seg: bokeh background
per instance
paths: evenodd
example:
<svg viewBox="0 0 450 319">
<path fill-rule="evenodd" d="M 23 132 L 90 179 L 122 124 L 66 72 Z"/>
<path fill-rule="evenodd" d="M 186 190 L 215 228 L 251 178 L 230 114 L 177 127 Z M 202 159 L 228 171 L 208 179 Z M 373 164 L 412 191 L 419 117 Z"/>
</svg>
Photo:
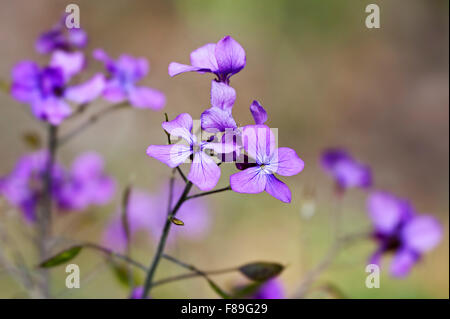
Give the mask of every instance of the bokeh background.
<svg viewBox="0 0 450 319">
<path fill-rule="evenodd" d="M 173 78 L 168 77 L 167 66 L 172 61 L 187 63 L 189 54 L 195 48 L 229 34 L 242 44 L 247 54 L 247 66 L 231 80 L 238 97 L 233 111 L 238 123 L 250 123 L 251 117 L 248 108 L 253 99 L 258 99 L 269 113 L 269 125 L 279 128 L 279 144 L 294 148 L 307 164 L 305 170 L 297 176 L 285 179 L 293 191 L 293 202 L 288 206 L 265 194 L 251 196 L 228 192 L 206 198 L 212 225 L 207 237 L 196 241 L 180 240 L 170 247 L 171 254 L 204 270 L 228 267 L 256 260 L 278 261 L 288 265 L 281 277 L 288 295 L 295 292 L 303 276 L 320 261 L 332 243 L 333 213 L 336 206 L 332 181 L 319 169 L 318 158 L 322 149 L 332 146 L 347 147 L 356 157 L 372 166 L 377 188 L 391 191 L 412 200 L 419 212 L 434 214 L 444 225 L 445 235 L 440 245 L 423 260 L 406 279 L 397 280 L 382 272 L 380 289 L 367 289 L 364 284 L 366 262 L 375 245 L 369 241 L 362 241 L 342 252 L 317 284 L 336 286 L 342 296 L 352 298 L 449 298 L 449 253 L 448 230 L 449 208 L 449 102 L 448 1 L 405 0 L 399 1 L 274 1 L 164 0 L 158 1 L 88 0 L 76 2 L 81 8 L 81 26 L 89 32 L 90 42 L 87 52 L 101 46 L 114 57 L 124 53 L 147 57 L 152 70 L 143 83 L 163 91 L 168 101 L 165 111 L 172 117 L 181 112 L 189 112 L 196 119 L 209 105 L 209 91 L 211 76 L 192 73 Z M 166 137 L 160 127 L 164 113 L 129 109 L 109 115 L 61 149 L 58 158 L 67 165 L 79 152 L 95 149 L 105 157 L 108 169 L 118 180 L 119 192 L 110 205 L 80 213 L 58 216 L 55 233 L 68 238 L 99 241 L 105 225 L 120 203 L 120 191 L 132 178 L 134 185 L 156 192 L 170 175 L 170 170 L 144 153 L 148 145 L 164 143 Z M 57 0 L 25 1 L 0 0 L 0 79 L 8 81 L 12 65 L 23 59 L 33 59 L 44 63 L 47 59 L 34 52 L 34 42 L 38 35 L 53 25 L 70 2 Z M 102 256 L 87 250 L 76 259 L 82 278 L 80 289 L 66 290 L 64 266 L 52 270 L 54 296 L 62 298 L 125 298 L 129 292 L 116 279 Z M 10 171 L 18 157 L 30 150 L 22 138 L 25 132 L 35 132 L 45 137 L 43 126 L 31 117 L 27 107 L 18 103 L 6 94 L 0 93 L 0 176 Z M 24 225 L 19 213 L 0 200 L 0 221 L 13 235 L 29 266 L 33 268 L 37 261 L 30 243 L 31 227 Z M 366 193 L 356 190 L 347 193 L 341 204 L 343 226 L 348 233 L 364 230 L 369 226 L 365 205 Z M 202 279 L 193 279 L 155 288 L 151 295 L 158 298 L 217 297 Z M 0 298 L 25 297 L 25 293 L 3 270 L 0 274 Z M 142 236 L 134 242 L 133 257 L 149 264 L 155 245 Z M 381 7 L 381 29 L 365 28 L 365 5 L 376 2 Z M 215 278 L 226 290 L 244 280 L 238 273 Z M 176 275 L 184 270 L 163 262 L 156 276 Z M 219 187 L 227 185 L 232 166 L 224 166 Z M 305 205 L 315 204 L 314 214 L 306 214 Z M 67 131 L 77 123 L 67 123 L 60 130 Z M 91 70 L 101 70 L 101 65 L 92 61 Z M 91 105 L 92 111 L 106 102 Z"/>
</svg>

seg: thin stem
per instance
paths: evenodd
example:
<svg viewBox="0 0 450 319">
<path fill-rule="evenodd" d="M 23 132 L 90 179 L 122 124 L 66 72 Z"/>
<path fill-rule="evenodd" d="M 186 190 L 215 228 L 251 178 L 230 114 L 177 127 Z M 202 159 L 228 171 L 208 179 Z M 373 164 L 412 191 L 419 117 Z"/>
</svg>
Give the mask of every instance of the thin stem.
<svg viewBox="0 0 450 319">
<path fill-rule="evenodd" d="M 223 188 L 211 191 L 201 193 L 193 195 L 187 197 L 186 200 L 189 200 L 195 198 L 204 196 L 221 192 L 229 190 L 231 190 L 231 186 L 228 186 Z"/>
<path fill-rule="evenodd" d="M 167 239 L 172 223 L 171 218 L 175 216 L 177 212 L 186 199 L 193 185 L 192 182 L 188 182 L 186 185 L 184 190 L 178 201 L 166 220 L 161 237 L 159 241 L 157 249 L 146 278 L 142 295 L 143 299 L 147 298 L 151 288 L 154 275 L 157 267 L 160 261 Z"/>
<path fill-rule="evenodd" d="M 65 144 L 73 138 L 82 132 L 88 127 L 95 123 L 101 118 L 105 115 L 112 112 L 123 108 L 129 106 L 128 102 L 122 102 L 120 103 L 111 105 L 108 107 L 103 109 L 92 115 L 85 121 L 68 133 L 61 137 L 59 144 L 60 146 Z"/>
<path fill-rule="evenodd" d="M 48 254 L 48 241 L 51 236 L 52 220 L 52 201 L 53 175 L 53 170 L 57 147 L 58 147 L 58 141 L 57 134 L 58 130 L 57 126 L 49 124 L 48 129 L 48 142 L 47 140 L 48 154 L 44 178 L 44 192 L 42 198 L 41 205 L 38 218 L 39 218 L 39 255 L 41 260 L 44 260 Z M 50 278 L 48 269 L 42 269 L 41 272 L 42 278 L 41 289 L 44 297 L 48 299 L 49 295 Z"/>
<path fill-rule="evenodd" d="M 124 232 L 126 240 L 126 256 L 129 257 L 131 256 L 131 237 L 129 225 L 128 206 L 132 188 L 129 184 L 125 189 L 123 194 L 122 201 L 122 214 L 121 218 L 122 224 L 122 228 Z M 127 269 L 127 274 L 130 286 L 132 287 L 134 286 L 132 269 L 128 266 Z"/>
<path fill-rule="evenodd" d="M 185 183 L 189 182 L 188 181 L 188 180 L 185 175 L 182 171 L 180 167 L 178 166 L 177 165 L 176 169 Z"/>
<path fill-rule="evenodd" d="M 144 265 L 125 255 L 116 252 L 108 248 L 92 243 L 83 243 L 82 246 L 85 247 L 89 248 L 102 252 L 111 257 L 114 257 L 122 260 L 146 272 L 148 271 L 148 268 Z"/>
</svg>

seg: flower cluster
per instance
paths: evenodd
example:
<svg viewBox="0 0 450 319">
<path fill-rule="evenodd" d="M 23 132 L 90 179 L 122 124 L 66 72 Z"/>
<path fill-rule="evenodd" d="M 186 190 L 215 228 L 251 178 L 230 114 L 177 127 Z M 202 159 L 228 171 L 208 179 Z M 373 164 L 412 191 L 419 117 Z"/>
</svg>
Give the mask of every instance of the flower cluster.
<svg viewBox="0 0 450 319">
<path fill-rule="evenodd" d="M 78 211 L 86 209 L 90 205 L 102 205 L 108 203 L 113 197 L 115 190 L 115 181 L 105 173 L 103 166 L 103 160 L 98 154 L 92 153 L 85 153 L 76 158 L 70 170 L 68 170 L 58 163 L 54 163 L 51 173 L 51 187 L 50 194 L 53 200 L 61 211 Z M 36 221 L 38 204 L 45 191 L 45 180 L 48 167 L 47 166 L 49 155 L 47 151 L 39 151 L 25 155 L 19 159 L 12 172 L 5 176 L 0 178 L 0 193 L 8 200 L 10 204 L 21 209 L 26 220 L 30 222 Z"/>
<path fill-rule="evenodd" d="M 136 82 L 146 76 L 149 70 L 147 59 L 123 55 L 116 61 L 112 59 L 101 49 L 94 50 L 93 57 L 105 64 L 106 74 L 96 73 L 88 80 L 81 83 L 77 81 L 85 70 L 87 65 L 85 53 L 78 50 L 85 47 L 87 42 L 87 35 L 83 29 L 67 29 L 62 19 L 55 27 L 41 35 L 36 44 L 37 51 L 44 54 L 50 54 L 50 59 L 47 65 L 41 66 L 32 61 L 21 61 L 12 69 L 12 77 L 11 94 L 17 100 L 29 105 L 34 116 L 39 119 L 54 125 L 59 125 L 73 113 L 73 107 L 87 104 L 100 97 L 112 102 L 126 102 L 137 108 L 147 108 L 157 110 L 163 108 L 165 104 L 165 96 L 158 90 L 142 86 L 136 86 Z"/>
<path fill-rule="evenodd" d="M 424 253 L 434 248 L 440 241 L 442 237 L 442 226 L 434 217 L 427 215 L 418 215 L 409 201 L 399 198 L 392 194 L 384 191 L 375 190 L 370 192 L 367 201 L 367 210 L 373 225 L 372 237 L 376 242 L 378 247 L 370 259 L 370 263 L 379 264 L 382 256 L 390 252 L 395 254 L 390 267 L 390 273 L 396 277 L 404 277 L 409 273 L 413 265 L 419 261 Z M 373 186 L 371 169 L 366 165 L 360 163 L 343 149 L 330 149 L 323 152 L 321 159 L 321 163 L 324 170 L 335 179 L 336 184 L 341 192 L 352 187 L 357 187 L 366 190 Z"/>
<path fill-rule="evenodd" d="M 211 107 L 201 114 L 201 127 L 204 132 L 223 134 L 211 136 L 206 140 L 199 140 L 193 132 L 193 121 L 191 116 L 184 112 L 171 121 L 162 123 L 163 129 L 171 136 L 181 138 L 187 144 L 150 145 L 147 150 L 148 155 L 159 160 L 172 168 L 176 167 L 189 160 L 193 161 L 187 178 L 200 189 L 206 191 L 212 190 L 218 183 L 221 173 L 218 163 L 219 159 L 223 162 L 235 162 L 237 167 L 240 171 L 230 176 L 230 187 L 234 192 L 255 194 L 265 191 L 274 197 L 287 203 L 291 202 L 291 192 L 287 185 L 278 179 L 275 175 L 290 176 L 300 173 L 304 167 L 304 163 L 292 149 L 283 147 L 278 149 L 274 133 L 265 123 L 268 117 L 265 110 L 258 101 L 253 101 L 250 108 L 255 124 L 242 127 L 238 127 L 232 115 L 232 111 L 236 98 L 236 90 L 230 86 L 230 77 L 245 68 L 246 58 L 244 48 L 230 36 L 226 36 L 216 44 L 212 43 L 203 46 L 193 51 L 190 56 L 191 65 L 186 65 L 173 62 L 169 65 L 169 75 L 174 76 L 184 72 L 213 73 L 216 77 L 211 84 Z"/>
</svg>

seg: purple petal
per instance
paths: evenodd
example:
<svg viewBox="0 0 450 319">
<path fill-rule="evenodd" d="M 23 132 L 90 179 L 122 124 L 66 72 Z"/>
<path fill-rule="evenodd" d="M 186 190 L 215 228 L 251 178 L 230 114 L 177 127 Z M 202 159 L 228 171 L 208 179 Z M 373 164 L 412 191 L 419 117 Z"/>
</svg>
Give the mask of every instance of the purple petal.
<svg viewBox="0 0 450 319">
<path fill-rule="evenodd" d="M 167 122 L 163 122 L 162 125 L 163 129 L 171 135 L 183 138 L 191 144 L 195 142 L 196 140 L 195 136 L 191 133 L 193 125 L 193 121 L 191 116 L 187 113 L 180 113 L 176 118 L 172 120 Z"/>
<path fill-rule="evenodd" d="M 114 62 L 109 56 L 103 49 L 95 49 L 92 54 L 94 58 L 95 59 L 99 61 L 104 63 L 105 65 L 106 66 L 113 63 Z"/>
<path fill-rule="evenodd" d="M 178 63 L 174 62 L 169 63 L 168 71 L 168 75 L 172 77 L 182 73 L 189 72 L 195 72 L 193 71 L 200 72 L 210 72 L 210 70 L 208 69 L 204 69 L 193 66 Z"/>
<path fill-rule="evenodd" d="M 188 177 L 188 179 L 202 191 L 208 191 L 214 188 L 219 180 L 221 172 L 219 167 L 210 156 L 201 151 L 194 154 L 194 157 Z"/>
<path fill-rule="evenodd" d="M 87 33 L 82 29 L 80 28 L 75 28 L 73 29 L 69 29 L 68 32 L 68 39 L 70 43 L 74 46 L 78 48 L 83 48 L 87 45 L 88 39 Z"/>
<path fill-rule="evenodd" d="M 55 51 L 52 55 L 50 63 L 50 66 L 60 68 L 63 72 L 64 77 L 67 82 L 72 76 L 73 76 L 80 72 L 84 68 L 85 64 L 85 58 L 83 52 L 73 52 Z"/>
<path fill-rule="evenodd" d="M 417 216 L 413 218 L 407 223 L 403 229 L 402 233 L 402 237 L 405 244 L 409 248 L 417 252 L 422 253 L 428 251 L 432 249 L 441 241 L 443 233 L 442 227 L 438 220 L 431 216 L 425 216 Z"/>
<path fill-rule="evenodd" d="M 103 97 L 104 99 L 113 103 L 117 103 L 125 101 L 127 98 L 127 93 L 122 86 L 119 80 L 120 79 L 113 78 L 106 82 L 104 91 L 103 92 Z"/>
<path fill-rule="evenodd" d="M 269 127 L 265 125 L 250 125 L 244 127 L 242 133 L 242 141 L 244 148 L 247 152 L 250 157 L 255 159 L 260 164 L 269 164 L 271 158 L 276 149 L 276 143 L 275 136 Z"/>
<path fill-rule="evenodd" d="M 218 70 L 218 67 L 216 59 L 215 52 L 216 44 L 209 43 L 193 51 L 190 55 L 190 59 L 191 65 L 200 69 L 207 70 L 214 73 Z"/>
<path fill-rule="evenodd" d="M 267 178 L 267 182 L 265 187 L 265 191 L 274 197 L 285 203 L 290 203 L 291 201 L 291 192 L 289 188 L 286 184 L 282 182 L 273 175 L 268 173 Z"/>
<path fill-rule="evenodd" d="M 39 95 L 39 81 L 40 71 L 39 66 L 35 63 L 31 61 L 23 61 L 14 66 L 12 70 L 12 83 L 11 92 L 13 97 L 19 101 L 29 103 L 36 99 Z"/>
<path fill-rule="evenodd" d="M 223 132 L 227 129 L 234 129 L 238 127 L 231 113 L 227 111 L 221 109 L 217 107 L 212 107 L 204 111 L 201 115 L 201 123 L 202 129 L 208 132 Z"/>
<path fill-rule="evenodd" d="M 246 59 L 245 52 L 241 45 L 230 36 L 226 36 L 218 42 L 215 48 L 215 55 L 217 62 L 219 73 L 224 74 L 234 74 L 238 72 L 244 68 L 246 63 Z"/>
<path fill-rule="evenodd" d="M 151 88 L 143 87 L 136 87 L 129 91 L 129 100 L 132 105 L 138 108 L 149 108 L 155 110 L 159 110 L 163 108 L 165 104 L 166 100 L 165 95 L 161 92 L 157 90 Z"/>
<path fill-rule="evenodd" d="M 104 162 L 101 156 L 94 152 L 86 152 L 76 157 L 78 158 L 73 161 L 71 169 L 72 173 L 78 178 L 88 180 L 93 178 L 101 174 L 104 170 Z"/>
<path fill-rule="evenodd" d="M 138 286 L 133 289 L 130 296 L 130 299 L 142 299 L 142 295 L 144 290 L 144 287 L 142 286 Z M 149 297 L 146 297 L 146 299 L 149 299 Z"/>
<path fill-rule="evenodd" d="M 326 170 L 332 170 L 332 169 L 336 163 L 344 159 L 346 159 L 350 158 L 350 157 L 346 151 L 341 149 L 328 149 L 323 152 L 321 157 L 321 161 L 322 167 Z"/>
<path fill-rule="evenodd" d="M 226 84 L 213 80 L 211 84 L 211 106 L 219 108 L 225 111 L 231 112 L 231 110 L 235 102 L 236 96 L 236 92 L 233 88 Z"/>
<path fill-rule="evenodd" d="M 147 149 L 147 155 L 156 159 L 164 163 L 172 168 L 176 167 L 185 162 L 192 152 L 189 146 L 178 144 L 171 145 L 150 145 Z"/>
<path fill-rule="evenodd" d="M 400 249 L 394 256 L 391 262 L 390 271 L 393 276 L 400 278 L 407 276 L 412 268 L 418 260 L 419 258 L 417 254 L 407 249 Z"/>
<path fill-rule="evenodd" d="M 281 299 L 285 298 L 285 293 L 284 288 L 280 280 L 276 278 L 274 278 L 265 282 L 251 298 L 254 299 Z"/>
<path fill-rule="evenodd" d="M 70 106 L 60 98 L 53 97 L 49 97 L 49 98 L 42 100 L 35 101 L 32 105 L 32 110 L 34 115 L 40 119 L 48 122 L 54 125 L 58 125 L 62 123 L 62 121 L 72 113 Z"/>
<path fill-rule="evenodd" d="M 377 232 L 384 234 L 392 234 L 398 227 L 401 223 L 410 218 L 411 212 L 411 208 L 407 202 L 392 195 L 386 192 L 377 191 L 372 193 L 367 200 L 367 208 L 371 219 Z"/>
<path fill-rule="evenodd" d="M 105 79 L 103 74 L 97 74 L 91 78 L 91 79 L 84 83 L 74 86 L 68 88 L 65 93 L 65 97 L 70 100 L 76 102 L 80 104 L 84 104 L 92 101 L 97 98 L 101 95 L 105 88 Z"/>
<path fill-rule="evenodd" d="M 264 191 L 266 186 L 267 179 L 267 175 L 263 173 L 260 167 L 256 166 L 257 167 L 251 167 L 230 176 L 230 185 L 233 191 L 241 193 L 259 193 Z"/>
<path fill-rule="evenodd" d="M 222 142 L 218 143 L 208 142 L 202 144 L 202 149 L 207 149 L 212 150 L 216 153 L 219 154 L 223 154 L 230 153 L 234 151 L 236 151 L 236 146 L 234 143 Z"/>
<path fill-rule="evenodd" d="M 304 162 L 298 156 L 294 150 L 286 147 L 276 149 L 278 150 L 275 153 L 271 163 L 269 167 L 274 172 L 280 175 L 285 176 L 291 176 L 295 175 L 299 173 L 303 170 L 304 166 Z"/>
<path fill-rule="evenodd" d="M 370 168 L 368 166 L 362 165 L 353 160 L 348 159 L 344 159 L 335 164 L 334 169 L 334 175 L 339 185 L 344 188 L 355 187 L 359 187 L 366 188 L 372 185 L 372 177 Z"/>
<path fill-rule="evenodd" d="M 264 124 L 267 120 L 267 113 L 260 103 L 258 101 L 254 100 L 251 105 L 250 108 L 250 110 L 254 119 L 256 125 L 257 124 Z"/>
<path fill-rule="evenodd" d="M 147 75 L 149 70 L 149 66 L 148 61 L 144 58 L 136 58 L 130 55 L 124 54 L 119 57 L 115 64 L 115 75 L 120 77 L 127 83 L 134 83 L 141 79 L 146 75 Z"/>
</svg>

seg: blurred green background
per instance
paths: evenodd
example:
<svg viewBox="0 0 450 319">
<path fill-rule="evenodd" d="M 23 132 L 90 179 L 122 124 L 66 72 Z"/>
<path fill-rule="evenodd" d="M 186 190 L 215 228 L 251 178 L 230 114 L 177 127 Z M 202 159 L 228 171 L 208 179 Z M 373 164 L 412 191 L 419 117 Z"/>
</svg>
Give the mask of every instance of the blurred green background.
<svg viewBox="0 0 450 319">
<path fill-rule="evenodd" d="M 189 112 L 196 119 L 209 105 L 209 91 L 211 76 L 192 73 L 173 78 L 168 77 L 167 66 L 172 61 L 187 63 L 191 50 L 209 42 L 215 42 L 225 35 L 232 35 L 246 50 L 247 66 L 231 80 L 238 96 L 233 112 L 238 123 L 250 123 L 251 117 L 248 109 L 252 99 L 258 99 L 269 113 L 269 126 L 279 128 L 279 145 L 293 147 L 306 163 L 303 173 L 285 180 L 293 192 L 293 202 L 288 206 L 265 194 L 251 196 L 227 192 L 207 198 L 213 224 L 208 237 L 201 241 L 180 241 L 170 248 L 171 254 L 204 270 L 228 267 L 256 260 L 278 261 L 288 265 L 281 278 L 289 295 L 296 291 L 303 276 L 320 261 L 333 241 L 332 226 L 335 203 L 332 181 L 319 169 L 318 158 L 321 150 L 330 146 L 345 146 L 358 158 L 372 166 L 377 187 L 411 199 L 419 212 L 435 214 L 444 224 L 445 234 L 443 241 L 403 280 L 394 279 L 382 272 L 381 289 L 367 289 L 364 285 L 366 260 L 376 246 L 366 240 L 345 250 L 316 284 L 333 284 L 348 298 L 449 298 L 449 244 L 448 240 L 449 200 L 449 102 L 448 1 L 405 0 L 389 1 L 284 1 L 262 0 L 234 1 L 166 0 L 156 1 L 88 0 L 76 1 L 81 11 L 81 26 L 89 32 L 90 42 L 87 53 L 101 46 L 114 57 L 125 53 L 148 58 L 151 66 L 150 75 L 142 82 L 166 93 L 168 103 L 164 111 L 172 118 L 180 112 Z M 75 155 L 86 150 L 96 150 L 106 157 L 108 171 L 117 177 L 121 190 L 132 177 L 135 185 L 155 192 L 170 174 L 170 170 L 144 153 L 149 144 L 164 144 L 166 137 L 160 127 L 164 112 L 123 110 L 107 117 L 62 148 L 57 158 L 68 166 Z M 11 67 L 22 59 L 47 60 L 33 51 L 36 37 L 55 23 L 69 2 L 56 0 L 40 1 L 16 1 L 0 0 L 0 78 L 8 81 Z M 66 290 L 64 266 L 52 270 L 54 296 L 62 298 L 125 298 L 129 293 L 115 278 L 102 257 L 92 251 L 85 251 L 75 261 L 81 268 L 81 289 Z M 18 157 L 29 150 L 22 140 L 24 132 L 37 132 L 45 137 L 42 125 L 31 118 L 28 108 L 2 93 L 0 97 L 0 176 L 10 171 Z M 105 224 L 120 202 L 119 192 L 112 204 L 82 213 L 58 216 L 55 231 L 57 235 L 82 240 L 99 241 Z M 30 239 L 31 228 L 24 225 L 19 214 L 0 198 L 0 223 L 7 228 L 26 257 L 27 264 L 32 268 L 37 262 Z M 357 190 L 348 192 L 341 204 L 343 226 L 349 234 L 367 229 L 369 225 L 365 208 L 366 194 Z M 186 298 L 217 297 L 202 279 L 194 279 L 155 288 L 151 295 L 157 298 Z M 0 274 L 0 298 L 10 298 L 27 296 L 3 270 Z M 381 29 L 365 28 L 365 5 L 376 2 L 381 8 Z M 145 264 L 149 263 L 154 251 L 154 244 L 148 244 L 143 236 L 136 241 L 133 256 Z M 215 278 L 226 290 L 244 280 L 237 273 Z M 185 272 L 163 261 L 156 276 L 161 277 Z M 233 167 L 224 165 L 219 187 L 226 186 Z M 302 215 L 302 206 L 312 202 L 317 208 L 312 216 Z M 92 62 L 92 69 L 101 70 L 101 64 Z M 65 132 L 76 122 L 61 127 Z"/>
</svg>

